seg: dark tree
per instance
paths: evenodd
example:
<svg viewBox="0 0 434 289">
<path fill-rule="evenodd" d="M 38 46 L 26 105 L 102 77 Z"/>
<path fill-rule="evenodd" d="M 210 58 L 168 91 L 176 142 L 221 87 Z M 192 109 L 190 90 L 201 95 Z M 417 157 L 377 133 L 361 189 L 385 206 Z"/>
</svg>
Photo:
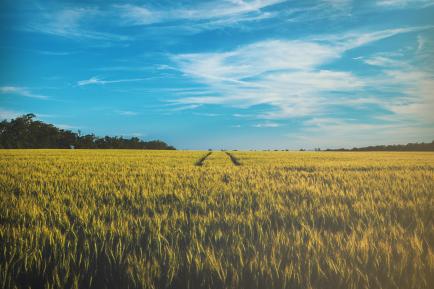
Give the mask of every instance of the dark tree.
<svg viewBox="0 0 434 289">
<path fill-rule="evenodd" d="M 75 133 L 69 130 L 60 129 L 52 125 L 40 121 L 34 120 L 35 114 L 27 114 L 8 121 L 4 119 L 0 124 L 0 148 L 68 148 L 72 147 L 86 149 L 144 149 L 167 150 L 174 150 L 175 148 L 166 144 L 165 142 L 159 140 L 143 141 L 136 137 L 129 139 L 118 137 L 114 137 L 106 136 L 101 138 L 97 137 L 93 134 L 85 135 L 81 135 L 81 132 Z"/>
<path fill-rule="evenodd" d="M 432 143 L 409 143 L 405 145 L 385 145 L 371 146 L 358 148 L 346 149 L 343 148 L 339 149 L 326 149 L 329 151 L 434 151 L 434 141 L 430 142 Z"/>
</svg>

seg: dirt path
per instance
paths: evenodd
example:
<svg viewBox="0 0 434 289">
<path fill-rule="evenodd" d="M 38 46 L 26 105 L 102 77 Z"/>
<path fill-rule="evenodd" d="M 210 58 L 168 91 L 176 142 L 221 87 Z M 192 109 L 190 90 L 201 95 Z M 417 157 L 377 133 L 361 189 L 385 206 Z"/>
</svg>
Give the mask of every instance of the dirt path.
<svg viewBox="0 0 434 289">
<path fill-rule="evenodd" d="M 213 153 L 211 152 L 209 152 L 207 153 L 199 159 L 196 161 L 195 165 L 198 166 L 202 166 L 204 162 L 207 158 L 208 157 Z"/>
<path fill-rule="evenodd" d="M 229 156 L 229 157 L 234 165 L 236 166 L 240 166 L 241 164 L 237 158 L 232 154 L 228 152 L 225 153 Z"/>
</svg>

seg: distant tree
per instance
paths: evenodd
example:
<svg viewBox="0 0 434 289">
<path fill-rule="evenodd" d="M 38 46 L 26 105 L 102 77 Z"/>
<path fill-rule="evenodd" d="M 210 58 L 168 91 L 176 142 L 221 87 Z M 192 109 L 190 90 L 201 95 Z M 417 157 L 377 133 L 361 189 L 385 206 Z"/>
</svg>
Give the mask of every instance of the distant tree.
<svg viewBox="0 0 434 289">
<path fill-rule="evenodd" d="M 175 150 L 174 146 L 169 146 L 164 142 L 159 140 L 147 141 L 143 141 L 136 137 L 129 139 L 125 139 L 121 137 L 114 137 L 106 136 L 102 138 L 98 138 L 94 134 L 82 135 L 80 130 L 76 133 L 66 130 L 60 129 L 52 125 L 40 121 L 34 120 L 35 114 L 27 114 L 8 121 L 4 119 L 0 124 L 0 148 L 67 148 L 74 147 L 80 149 L 92 149 L 96 148 L 103 149 L 145 149 L 168 150 Z"/>
<path fill-rule="evenodd" d="M 385 145 L 371 146 L 358 148 L 346 149 L 342 148 L 338 149 L 327 149 L 330 151 L 434 151 L 434 141 L 430 143 L 409 143 L 405 145 Z"/>
</svg>

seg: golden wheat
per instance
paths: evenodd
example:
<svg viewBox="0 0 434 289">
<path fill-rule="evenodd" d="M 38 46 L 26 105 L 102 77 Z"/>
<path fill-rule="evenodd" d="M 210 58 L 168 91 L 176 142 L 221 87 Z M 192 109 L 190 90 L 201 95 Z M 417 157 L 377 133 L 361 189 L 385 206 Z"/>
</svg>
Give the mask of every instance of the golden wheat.
<svg viewBox="0 0 434 289">
<path fill-rule="evenodd" d="M 434 153 L 231 152 L 242 165 L 236 167 L 224 152 L 214 152 L 205 159 L 202 166 L 194 165 L 206 152 L 102 150 L 2 150 L 0 154 L 0 283 L 2 288 L 399 288 L 430 288 L 434 283 Z"/>
</svg>

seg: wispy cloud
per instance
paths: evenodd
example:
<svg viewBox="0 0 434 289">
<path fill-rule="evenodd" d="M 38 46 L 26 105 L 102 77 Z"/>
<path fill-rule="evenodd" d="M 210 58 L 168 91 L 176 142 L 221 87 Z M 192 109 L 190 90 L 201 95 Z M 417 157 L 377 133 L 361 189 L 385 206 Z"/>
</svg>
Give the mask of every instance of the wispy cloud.
<svg viewBox="0 0 434 289">
<path fill-rule="evenodd" d="M 81 80 L 77 82 L 78 87 L 79 86 L 94 85 L 102 85 L 115 83 L 132 82 L 142 81 L 152 79 L 150 78 L 134 78 L 126 79 L 108 80 L 104 80 L 99 78 L 95 76 L 85 80 Z"/>
<path fill-rule="evenodd" d="M 308 39 L 312 41 L 328 43 L 332 45 L 338 49 L 342 52 L 359 47 L 366 45 L 373 42 L 392 37 L 399 34 L 421 31 L 433 28 L 433 26 L 417 26 L 415 27 L 406 27 L 373 31 L 368 32 L 358 31 L 354 31 L 346 33 L 336 34 L 329 35 L 331 34 L 310 36 Z"/>
<path fill-rule="evenodd" d="M 263 122 L 265 123 L 260 123 L 253 125 L 253 127 L 262 128 L 275 128 L 280 126 L 280 124 L 272 122 Z"/>
<path fill-rule="evenodd" d="M 137 35 L 114 33 L 112 28 L 124 28 L 130 26 L 151 26 L 157 23 L 156 27 L 161 34 L 162 27 L 179 34 L 181 30 L 193 32 L 228 27 L 247 22 L 258 21 L 271 18 L 278 14 L 278 10 L 269 11 L 273 7 L 288 0 L 226 0 L 206 2 L 194 5 L 171 5 L 172 7 L 163 7 L 154 3 L 138 4 L 126 4 L 100 5 L 96 3 L 88 4 L 65 5 L 40 6 L 34 12 L 34 17 L 22 29 L 29 31 L 72 39 L 113 42 L 124 41 L 133 41 Z"/>
<path fill-rule="evenodd" d="M 195 33 L 203 31 L 230 27 L 248 29 L 249 25 L 241 25 L 245 22 L 249 24 L 269 19 L 273 19 L 282 23 L 297 22 L 326 19 L 338 19 L 353 15 L 353 0 L 320 0 L 301 4 L 286 0 L 225 0 L 223 1 L 201 2 L 195 5 L 172 5 L 168 7 L 150 3 L 143 4 L 85 5 L 56 6 L 48 8 L 41 8 L 24 28 L 25 30 L 73 39 L 82 39 L 97 40 L 109 42 L 124 41 L 134 41 L 139 35 L 114 33 L 110 31 L 122 31 L 123 28 L 131 26 L 144 26 L 155 30 L 159 35 L 164 30 L 180 35 L 181 30 Z M 434 4 L 433 0 L 382 0 L 371 3 L 367 6 L 395 8 L 406 7 L 426 7 Z"/>
<path fill-rule="evenodd" d="M 116 113 L 123 116 L 135 116 L 139 114 L 138 112 L 125 110 L 116 110 Z"/>
<path fill-rule="evenodd" d="M 215 113 L 199 112 L 198 113 L 194 113 L 195 115 L 209 117 L 216 117 L 221 116 L 221 114 Z"/>
<path fill-rule="evenodd" d="M 304 2 L 300 2 L 298 6 L 286 10 L 284 13 L 288 17 L 287 21 L 291 23 L 304 22 L 326 20 L 341 20 L 344 18 L 352 16 L 353 4 L 353 0 L 318 0 L 320 1 Z"/>
<path fill-rule="evenodd" d="M 434 1 L 430 0 L 380 0 L 375 3 L 379 6 L 391 8 L 402 8 L 406 7 L 411 6 L 414 8 L 422 8 L 434 5 Z"/>
<path fill-rule="evenodd" d="M 36 94 L 32 92 L 27 88 L 23 87 L 9 86 L 2 86 L 4 87 L 0 87 L 0 93 L 5 94 L 13 94 L 27 97 L 39 99 L 47 99 L 50 97 L 49 96 L 38 94 Z"/>
<path fill-rule="evenodd" d="M 200 107 L 202 105 L 198 104 L 189 104 L 191 105 L 187 105 L 175 107 L 170 109 L 170 111 L 177 111 L 192 110 Z"/>
<path fill-rule="evenodd" d="M 416 121 L 421 122 L 434 123 L 434 116 L 432 112 L 434 111 L 434 76 L 431 74 L 416 68 L 412 68 L 404 70 L 385 70 L 385 76 L 384 81 L 389 84 L 395 84 L 398 91 L 403 93 L 405 97 L 398 98 L 398 101 L 390 102 L 384 105 L 388 108 L 387 109 L 394 113 L 397 120 L 410 119 L 413 123 Z"/>
<path fill-rule="evenodd" d="M 269 111 L 260 115 L 261 118 L 270 119 L 298 117 L 322 112 L 330 103 L 330 96 L 336 93 L 347 93 L 364 89 L 366 80 L 348 71 L 323 70 L 323 66 L 341 58 L 346 51 L 383 39 L 399 34 L 420 30 L 420 27 L 393 29 L 362 33 L 354 32 L 331 35 L 312 36 L 304 40 L 274 40 L 262 41 L 240 47 L 231 51 L 215 53 L 201 53 L 173 55 L 172 60 L 183 73 L 214 92 L 204 96 L 187 96 L 176 99 L 175 102 L 186 104 L 221 104 L 242 107 L 248 107 L 261 104 L 270 106 Z"/>
<path fill-rule="evenodd" d="M 165 114 L 172 114 L 178 112 L 190 111 L 195 110 L 201 107 L 203 105 L 201 104 L 185 104 L 173 102 L 168 102 L 170 103 L 166 103 L 159 106 L 157 110 L 162 112 Z"/>
<path fill-rule="evenodd" d="M 138 26 L 144 26 L 148 29 L 155 29 L 157 34 L 166 33 L 172 34 L 189 33 L 196 33 L 201 31 L 228 28 L 249 29 L 252 23 L 273 19 L 282 23 L 308 21 L 326 19 L 339 19 L 352 15 L 353 5 L 353 0 L 320 0 L 303 3 L 294 3 L 288 0 L 229 0 L 215 1 L 201 2 L 195 5 L 182 4 L 165 6 L 150 2 L 143 4 L 135 2 L 128 4 L 100 5 L 93 3 L 93 5 L 72 5 L 65 7 L 42 8 L 37 14 L 34 21 L 31 22 L 24 28 L 29 31 L 38 32 L 73 39 L 83 39 L 111 41 L 134 41 L 138 35 L 117 34 L 109 31 L 122 31 L 125 27 Z M 392 6 L 392 2 L 416 2 L 427 3 L 427 0 L 388 0 L 377 3 L 384 6 Z"/>
<path fill-rule="evenodd" d="M 394 67 L 403 67 L 403 68 L 408 66 L 406 62 L 404 61 L 403 60 L 403 54 L 394 52 L 384 53 L 385 52 L 381 53 L 377 53 L 372 55 L 366 56 L 362 56 L 354 58 L 354 60 L 358 60 L 363 62 L 369 65 L 374 66 L 385 67 L 389 68 Z"/>
<path fill-rule="evenodd" d="M 73 125 L 58 123 L 57 123 L 53 124 L 53 125 L 61 129 L 66 130 L 83 129 L 83 127 Z"/>
<path fill-rule="evenodd" d="M 76 53 L 77 52 L 60 51 L 39 51 L 40 54 L 54 56 L 66 56 L 71 55 Z"/>
<path fill-rule="evenodd" d="M 91 8 L 75 7 L 73 8 L 68 8 L 57 10 L 43 10 L 42 13 L 38 14 L 39 18 L 29 23 L 25 28 L 26 30 L 74 39 L 86 39 L 112 41 L 123 41 L 131 39 L 127 36 L 114 34 L 109 32 L 102 32 L 91 29 L 93 23 L 95 23 L 106 17 L 105 12 L 101 11 L 97 8 Z"/>
<path fill-rule="evenodd" d="M 417 37 L 417 53 L 420 53 L 424 48 L 426 44 L 427 40 L 423 36 L 419 34 Z"/>
<path fill-rule="evenodd" d="M 140 6 L 128 4 L 118 5 L 114 6 L 119 10 L 124 25 L 146 25 L 165 22 L 173 23 L 180 20 L 189 21 L 206 21 L 205 25 L 222 26 L 227 25 L 235 22 L 250 21 L 271 17 L 272 13 L 261 10 L 263 9 L 286 1 L 284 0 L 262 0 L 244 1 L 235 0 L 231 1 L 216 1 L 208 3 L 204 3 L 191 8 L 157 9 L 147 6 Z"/>
</svg>

